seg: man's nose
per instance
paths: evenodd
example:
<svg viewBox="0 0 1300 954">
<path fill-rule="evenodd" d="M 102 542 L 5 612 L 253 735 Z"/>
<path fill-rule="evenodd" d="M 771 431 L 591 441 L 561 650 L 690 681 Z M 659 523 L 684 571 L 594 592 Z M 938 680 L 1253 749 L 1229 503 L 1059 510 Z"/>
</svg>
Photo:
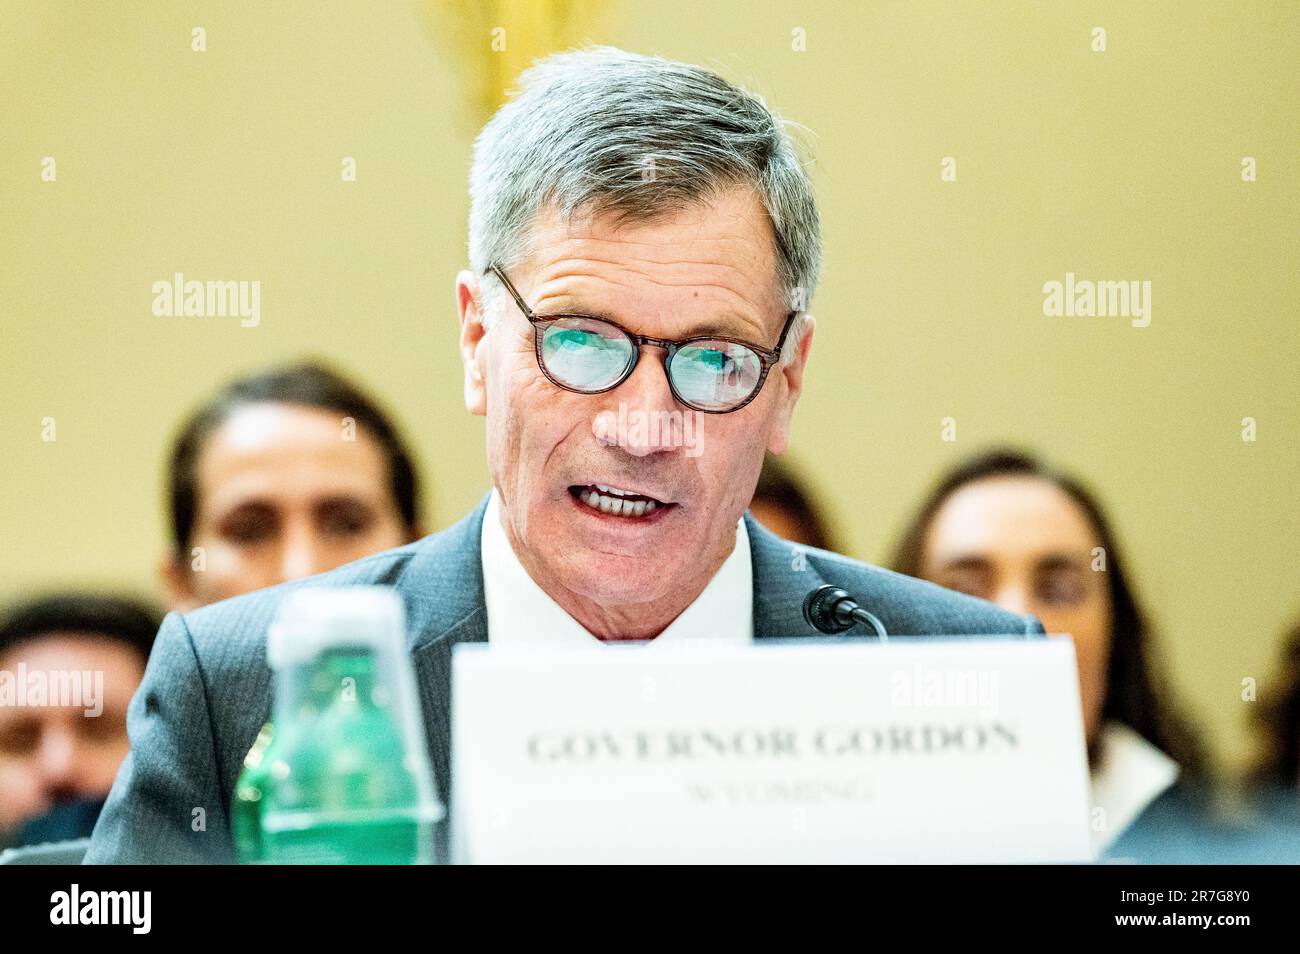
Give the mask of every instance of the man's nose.
<svg viewBox="0 0 1300 954">
<path fill-rule="evenodd" d="M 289 529 L 286 535 L 280 557 L 280 582 L 300 579 L 331 568 L 325 565 L 325 559 L 314 529 L 308 525 Z"/>
<path fill-rule="evenodd" d="M 42 732 L 36 759 L 36 766 L 43 788 L 56 800 L 64 793 L 75 788 L 77 759 L 74 734 L 67 727 L 60 725 L 46 727 Z"/>
<path fill-rule="evenodd" d="M 654 348 L 644 348 L 635 369 L 626 381 L 606 395 L 615 403 L 598 412 L 593 421 L 593 433 L 600 442 L 609 446 L 619 446 L 634 456 L 642 457 L 671 450 L 681 445 L 680 437 L 682 409 L 677 403 L 668 384 L 663 350 Z"/>
<path fill-rule="evenodd" d="M 1031 603 L 1026 586 L 1018 583 L 1008 583 L 999 589 L 992 601 L 1004 609 L 1017 614 L 1024 615 L 1031 612 Z"/>
</svg>

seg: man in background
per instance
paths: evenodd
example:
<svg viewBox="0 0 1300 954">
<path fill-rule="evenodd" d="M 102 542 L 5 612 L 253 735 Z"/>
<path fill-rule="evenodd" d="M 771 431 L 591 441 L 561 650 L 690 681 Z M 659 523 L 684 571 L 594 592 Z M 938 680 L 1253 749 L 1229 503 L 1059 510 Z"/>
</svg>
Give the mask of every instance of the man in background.
<svg viewBox="0 0 1300 954">
<path fill-rule="evenodd" d="M 161 615 L 148 606 L 130 599 L 80 593 L 62 593 L 30 601 L 13 608 L 0 623 L 0 847 L 88 836 L 129 747 L 126 726 L 127 706 L 142 678 Z"/>
<path fill-rule="evenodd" d="M 838 550 L 827 527 L 827 522 L 811 491 L 795 469 L 782 462 L 780 458 L 768 456 L 764 462 L 749 509 L 752 515 L 768 529 L 780 537 L 798 545 L 830 551 Z"/>
<path fill-rule="evenodd" d="M 282 582 L 330 570 L 364 556 L 403 545 L 423 535 L 419 523 L 420 486 L 410 452 L 394 424 L 381 408 L 353 382 L 320 364 L 308 361 L 231 380 L 183 423 L 168 460 L 168 494 L 171 542 L 159 570 L 170 609 L 187 610 Z"/>
</svg>

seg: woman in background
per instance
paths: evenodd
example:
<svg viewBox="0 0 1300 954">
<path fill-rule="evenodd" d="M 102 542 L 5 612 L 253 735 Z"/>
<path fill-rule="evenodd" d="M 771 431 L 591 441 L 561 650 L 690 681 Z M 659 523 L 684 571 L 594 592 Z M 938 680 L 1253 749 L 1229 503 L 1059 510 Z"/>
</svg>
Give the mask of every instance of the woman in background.
<svg viewBox="0 0 1300 954">
<path fill-rule="evenodd" d="M 1029 455 L 1001 450 L 978 455 L 947 474 L 927 499 L 901 539 L 893 564 L 896 570 L 996 603 L 1014 613 L 1036 615 L 1049 633 L 1069 633 L 1075 642 L 1092 785 L 1094 849 L 1101 855 L 1153 803 L 1171 790 L 1180 776 L 1185 782 L 1203 775 L 1202 760 L 1194 738 L 1172 711 L 1163 682 L 1153 672 L 1147 623 L 1132 590 L 1112 532 L 1096 499 L 1071 477 L 1054 472 Z"/>
</svg>

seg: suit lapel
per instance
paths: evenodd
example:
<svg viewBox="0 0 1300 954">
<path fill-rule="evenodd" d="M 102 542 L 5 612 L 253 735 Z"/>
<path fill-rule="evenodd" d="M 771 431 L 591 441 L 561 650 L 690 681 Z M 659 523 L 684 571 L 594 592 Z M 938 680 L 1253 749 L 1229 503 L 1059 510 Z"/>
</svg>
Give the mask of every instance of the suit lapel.
<svg viewBox="0 0 1300 954">
<path fill-rule="evenodd" d="M 802 605 L 805 595 L 825 582 L 806 558 L 804 548 L 776 536 L 761 525 L 747 511 L 744 518 L 749 535 L 753 570 L 753 614 L 755 638 L 777 638 L 821 635 L 803 619 Z"/>
<path fill-rule="evenodd" d="M 452 659 L 454 646 L 460 643 L 487 642 L 488 636 L 485 609 L 481 608 L 432 641 L 414 651 L 413 659 L 428 739 L 430 754 L 440 797 L 445 805 L 449 804 L 452 751 L 451 729 Z"/>
<path fill-rule="evenodd" d="M 411 652 L 437 786 L 445 806 L 450 796 L 451 742 L 450 724 L 452 655 L 455 644 L 488 641 L 487 615 L 484 600 L 480 542 L 483 517 L 487 501 L 486 496 L 474 512 L 432 540 L 411 563 L 399 584 L 407 595 Z"/>
</svg>

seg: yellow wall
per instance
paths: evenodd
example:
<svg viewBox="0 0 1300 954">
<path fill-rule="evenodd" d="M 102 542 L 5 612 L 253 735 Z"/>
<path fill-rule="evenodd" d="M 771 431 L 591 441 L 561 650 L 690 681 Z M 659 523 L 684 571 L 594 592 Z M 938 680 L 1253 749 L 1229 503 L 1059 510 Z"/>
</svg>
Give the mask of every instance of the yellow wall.
<svg viewBox="0 0 1300 954">
<path fill-rule="evenodd" d="M 807 127 L 825 225 L 826 260 L 809 390 L 796 420 L 795 452 L 827 499 L 841 538 L 856 555 L 881 560 L 908 510 L 941 467 L 997 439 L 1017 439 L 1088 478 L 1111 509 L 1183 695 L 1227 766 L 1245 759 L 1249 705 L 1240 700 L 1242 678 L 1257 677 L 1265 699 L 1279 631 L 1300 610 L 1297 406 L 1297 94 L 1300 6 L 1290 3 L 718 3 L 640 0 L 615 5 L 578 36 L 716 66 Z M 451 280 L 464 259 L 467 162 L 484 90 L 460 44 L 491 41 L 430 3 L 168 4 L 4 3 L 0 54 L 0 335 L 0 533 L 0 597 L 58 583 L 107 583 L 149 591 L 164 538 L 160 464 L 179 415 L 228 376 L 309 352 L 331 358 L 385 396 L 414 441 L 433 486 L 432 527 L 463 514 L 486 489 L 480 422 L 462 413 Z M 1154 320 L 1144 329 L 1118 319 L 1044 318 L 1041 286 L 1070 270 L 1083 278 L 1151 280 Z M 261 325 L 242 329 L 234 319 L 153 317 L 151 284 L 174 274 L 263 282 Z M 518 2 L 498 5 L 508 44 L 530 43 Z M 940 182 L 941 157 L 957 158 L 958 181 Z M 358 182 L 341 182 L 341 157 L 357 158 Z M 1241 182 L 1241 157 L 1257 158 L 1258 182 Z M 1089 49 L 1093 26 L 1107 28 L 1107 52 Z M 207 53 L 191 52 L 192 27 L 207 29 Z M 40 180 L 43 156 L 56 158 L 57 181 Z M 57 442 L 41 441 L 42 418 L 56 418 Z M 956 419 L 957 441 L 941 441 L 941 418 Z M 1258 420 L 1258 441 L 1240 439 L 1245 416 Z M 806 30 L 806 52 L 791 50 L 796 27 Z"/>
</svg>

